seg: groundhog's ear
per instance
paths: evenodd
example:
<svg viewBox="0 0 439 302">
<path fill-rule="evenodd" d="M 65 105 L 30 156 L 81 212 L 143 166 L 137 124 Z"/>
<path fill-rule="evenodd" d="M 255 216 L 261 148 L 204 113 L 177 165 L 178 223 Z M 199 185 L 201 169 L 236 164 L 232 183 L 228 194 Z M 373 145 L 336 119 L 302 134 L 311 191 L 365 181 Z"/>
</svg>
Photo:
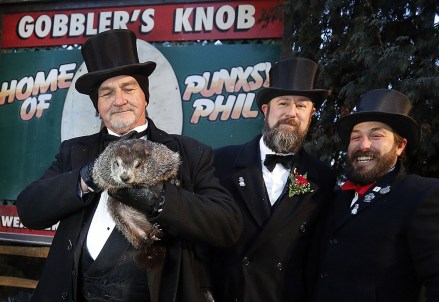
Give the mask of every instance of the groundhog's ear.
<svg viewBox="0 0 439 302">
<path fill-rule="evenodd" d="M 145 156 L 150 156 L 151 155 L 151 151 L 145 148 L 143 150 Z"/>
<path fill-rule="evenodd" d="M 116 150 L 118 155 L 125 155 L 129 153 L 129 147 L 123 144 L 121 144 L 121 146 L 120 144 Z"/>
<path fill-rule="evenodd" d="M 140 143 L 137 143 L 132 146 L 134 153 L 141 155 L 142 153 L 145 156 L 149 156 L 150 154 L 150 147 L 144 142 Z"/>
</svg>

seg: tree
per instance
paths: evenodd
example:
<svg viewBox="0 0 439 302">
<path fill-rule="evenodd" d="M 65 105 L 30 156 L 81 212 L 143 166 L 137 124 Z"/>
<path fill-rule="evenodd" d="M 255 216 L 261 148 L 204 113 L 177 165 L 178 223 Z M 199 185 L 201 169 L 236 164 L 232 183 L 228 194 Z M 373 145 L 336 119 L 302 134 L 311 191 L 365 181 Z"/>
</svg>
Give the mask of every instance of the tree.
<svg viewBox="0 0 439 302">
<path fill-rule="evenodd" d="M 421 127 L 421 142 L 416 152 L 405 161 L 409 171 L 427 176 L 439 177 L 439 45 L 438 24 L 434 24 L 435 16 L 439 14 L 439 2 L 426 0 L 381 0 L 328 0 L 324 1 L 312 0 L 287 0 L 279 11 L 283 14 L 276 17 L 284 18 L 285 30 L 281 57 L 293 56 L 304 57 L 318 61 L 320 66 L 316 87 L 330 89 L 332 93 L 318 113 L 316 122 L 312 125 L 306 144 L 306 148 L 334 167 L 341 176 L 345 146 L 340 145 L 334 124 L 340 117 L 350 113 L 361 94 L 369 90 L 380 88 L 393 88 L 407 95 L 413 103 L 412 115 Z"/>
</svg>

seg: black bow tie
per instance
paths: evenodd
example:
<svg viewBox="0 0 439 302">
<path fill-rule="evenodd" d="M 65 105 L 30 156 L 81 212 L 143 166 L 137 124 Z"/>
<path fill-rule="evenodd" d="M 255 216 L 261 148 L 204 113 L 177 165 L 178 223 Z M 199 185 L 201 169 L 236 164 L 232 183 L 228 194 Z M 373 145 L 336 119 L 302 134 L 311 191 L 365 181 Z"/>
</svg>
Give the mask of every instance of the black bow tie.
<svg viewBox="0 0 439 302">
<path fill-rule="evenodd" d="M 285 169 L 287 169 L 291 168 L 295 156 L 291 154 L 289 155 L 268 154 L 267 154 L 265 159 L 264 161 L 264 165 L 269 169 L 267 170 L 272 171 L 277 163 L 279 163 L 283 165 Z"/>
<path fill-rule="evenodd" d="M 104 147 L 106 147 L 112 142 L 116 142 L 114 141 L 133 139 L 140 138 L 146 135 L 146 131 L 143 131 L 139 133 L 137 131 L 133 130 L 121 136 L 117 136 L 106 133 L 103 134 L 103 143 Z"/>
</svg>

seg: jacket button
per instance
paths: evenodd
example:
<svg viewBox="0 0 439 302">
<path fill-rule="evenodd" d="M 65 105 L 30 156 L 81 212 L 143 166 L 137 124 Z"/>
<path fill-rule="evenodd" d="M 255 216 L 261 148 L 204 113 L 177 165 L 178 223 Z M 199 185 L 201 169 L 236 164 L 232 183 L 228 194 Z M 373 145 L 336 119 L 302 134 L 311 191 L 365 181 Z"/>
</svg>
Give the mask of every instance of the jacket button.
<svg viewBox="0 0 439 302">
<path fill-rule="evenodd" d="M 67 292 L 62 292 L 61 298 L 64 300 L 67 300 L 69 295 L 68 294 Z"/>
<path fill-rule="evenodd" d="M 280 261 L 276 266 L 279 271 L 281 271 L 283 269 L 283 265 Z"/>
<path fill-rule="evenodd" d="M 248 266 L 250 262 L 248 258 L 248 257 L 244 257 L 242 261 L 243 265 L 247 266 L 247 264 Z"/>
<path fill-rule="evenodd" d="M 320 274 L 320 278 L 323 279 L 328 277 L 328 273 L 326 272 L 324 272 Z"/>
<path fill-rule="evenodd" d="M 334 238 L 329 240 L 330 245 L 334 245 L 338 243 L 338 240 Z"/>
</svg>

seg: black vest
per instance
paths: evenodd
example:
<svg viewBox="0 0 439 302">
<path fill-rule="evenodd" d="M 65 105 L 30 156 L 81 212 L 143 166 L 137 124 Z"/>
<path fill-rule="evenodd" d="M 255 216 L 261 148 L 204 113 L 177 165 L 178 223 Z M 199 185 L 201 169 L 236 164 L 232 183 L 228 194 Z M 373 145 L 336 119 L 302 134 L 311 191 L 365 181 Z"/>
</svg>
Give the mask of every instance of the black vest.
<svg viewBox="0 0 439 302">
<path fill-rule="evenodd" d="M 86 240 L 83 245 L 78 276 L 78 294 L 77 301 L 87 301 L 94 302 L 103 301 L 126 302 L 151 302 L 148 285 L 147 272 L 145 265 L 140 260 L 142 257 L 142 252 L 134 249 L 120 232 L 115 228 L 97 258 L 93 261 L 86 247 Z"/>
</svg>

